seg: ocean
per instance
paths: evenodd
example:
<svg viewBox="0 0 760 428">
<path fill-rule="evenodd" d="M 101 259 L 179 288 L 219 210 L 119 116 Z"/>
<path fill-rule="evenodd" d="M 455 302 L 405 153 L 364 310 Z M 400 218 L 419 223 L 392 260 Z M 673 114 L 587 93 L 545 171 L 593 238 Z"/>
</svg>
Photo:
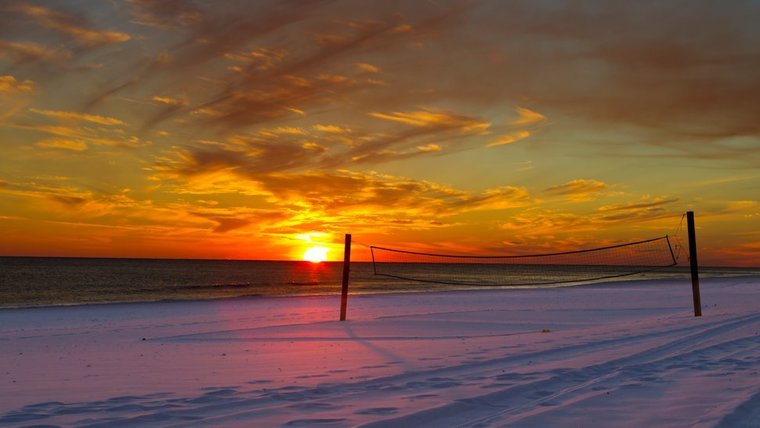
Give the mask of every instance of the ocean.
<svg viewBox="0 0 760 428">
<path fill-rule="evenodd" d="M 0 306 L 5 308 L 126 302 L 139 302 L 274 296 L 327 295 L 340 295 L 343 262 L 261 261 L 144 259 L 73 258 L 0 257 Z M 485 266 L 433 263 L 395 264 L 397 268 L 388 272 L 432 281 L 455 282 L 448 284 L 415 281 L 375 275 L 371 262 L 351 262 L 349 293 L 354 294 L 440 291 L 461 289 L 484 288 L 498 276 L 500 282 L 524 283 L 526 276 L 545 283 L 564 278 L 576 280 L 562 285 L 574 285 L 582 282 L 584 271 L 577 266 L 522 266 L 521 270 L 510 266 Z M 608 279 L 613 281 L 669 278 L 689 278 L 688 267 L 676 266 L 639 274 Z M 701 268 L 700 276 L 760 275 L 760 268 Z M 595 267 L 587 270 L 597 276 L 614 276 L 631 271 L 631 267 Z M 394 267 L 388 263 L 385 268 Z"/>
</svg>

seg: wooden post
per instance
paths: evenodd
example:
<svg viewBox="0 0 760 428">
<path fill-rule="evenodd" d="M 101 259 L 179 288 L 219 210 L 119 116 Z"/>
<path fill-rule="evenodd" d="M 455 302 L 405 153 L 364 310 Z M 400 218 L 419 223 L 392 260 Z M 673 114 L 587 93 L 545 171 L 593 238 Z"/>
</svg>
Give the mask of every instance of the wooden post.
<svg viewBox="0 0 760 428">
<path fill-rule="evenodd" d="M 340 321 L 345 321 L 346 319 L 347 306 L 348 290 L 350 266 L 351 240 L 351 234 L 346 234 L 345 237 L 344 260 L 343 268 L 342 287 L 341 302 L 341 306 Z"/>
<path fill-rule="evenodd" d="M 699 285 L 698 268 L 697 253 L 695 235 L 694 213 L 691 210 L 686 213 L 687 217 L 687 223 L 689 243 L 689 256 L 691 272 L 693 299 L 694 313 L 695 317 L 702 316 L 701 307 L 701 303 Z"/>
</svg>

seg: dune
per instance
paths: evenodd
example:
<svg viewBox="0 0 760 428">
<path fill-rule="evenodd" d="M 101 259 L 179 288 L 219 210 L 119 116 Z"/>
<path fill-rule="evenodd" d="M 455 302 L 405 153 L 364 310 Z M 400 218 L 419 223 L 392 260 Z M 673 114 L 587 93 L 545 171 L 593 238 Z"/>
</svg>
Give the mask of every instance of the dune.
<svg viewBox="0 0 760 428">
<path fill-rule="evenodd" d="M 760 426 L 760 277 L 705 278 L 702 282 L 703 317 L 693 317 L 690 284 L 688 279 L 626 282 L 546 289 L 484 290 L 351 296 L 347 322 L 338 322 L 339 296 L 249 298 L 180 302 L 109 304 L 0 310 L 0 425 L 151 426 L 433 426 Z"/>
</svg>

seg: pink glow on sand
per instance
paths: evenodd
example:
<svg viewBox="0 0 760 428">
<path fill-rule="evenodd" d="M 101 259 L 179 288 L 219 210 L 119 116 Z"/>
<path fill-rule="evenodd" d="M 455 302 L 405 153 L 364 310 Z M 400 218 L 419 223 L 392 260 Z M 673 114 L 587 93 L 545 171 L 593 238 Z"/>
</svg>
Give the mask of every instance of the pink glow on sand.
<svg viewBox="0 0 760 428">
<path fill-rule="evenodd" d="M 390 426 L 459 426 L 464 425 L 587 426 L 602 423 L 629 426 L 684 426 L 750 423 L 758 419 L 760 354 L 757 332 L 760 327 L 760 279 L 754 276 L 703 280 L 704 317 L 693 318 L 689 280 L 638 282 L 539 290 L 507 290 L 351 296 L 348 322 L 337 322 L 338 297 L 259 298 L 188 302 L 119 304 L 0 310 L 1 424 L 123 424 L 245 426 L 309 425 L 348 426 L 378 423 Z"/>
</svg>

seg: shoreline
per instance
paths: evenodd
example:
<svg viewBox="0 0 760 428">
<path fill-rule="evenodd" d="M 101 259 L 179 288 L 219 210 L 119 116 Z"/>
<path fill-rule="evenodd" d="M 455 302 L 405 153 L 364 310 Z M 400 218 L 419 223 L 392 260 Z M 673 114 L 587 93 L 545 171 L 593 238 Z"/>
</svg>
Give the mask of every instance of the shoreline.
<svg viewBox="0 0 760 428">
<path fill-rule="evenodd" d="M 615 280 L 575 284 L 570 284 L 523 286 L 462 286 L 462 288 L 424 291 L 416 289 L 407 291 L 397 289 L 385 292 L 374 290 L 352 292 L 349 288 L 349 299 L 353 296 L 380 295 L 399 295 L 420 294 L 492 291 L 545 290 L 561 288 L 592 287 L 607 287 L 619 284 L 620 286 L 655 282 L 669 283 L 674 282 L 683 282 L 691 285 L 691 278 L 685 277 L 683 278 L 657 278 L 621 280 L 617 277 Z M 142 300 L 79 302 L 35 305 L 31 306 L 4 306 L 0 303 L 0 311 L 11 310 L 57 308 L 88 306 L 119 305 L 157 303 L 172 303 L 241 300 L 277 298 L 328 297 L 340 297 L 340 290 L 330 293 L 301 294 L 283 295 L 256 294 L 233 296 L 225 296 L 201 298 Z M 748 273 L 749 274 L 732 275 L 700 276 L 700 281 L 715 279 L 748 278 L 755 278 L 760 279 L 760 274 Z"/>
<path fill-rule="evenodd" d="M 77 256 L 48 256 L 26 255 L 0 255 L 0 259 L 49 259 L 72 260 L 96 260 L 117 261 L 121 260 L 128 261 L 156 261 L 161 262 L 166 261 L 189 262 L 255 262 L 278 263 L 296 263 L 309 264 L 313 263 L 305 260 L 269 259 L 238 259 L 206 258 L 156 258 L 134 257 L 99 257 Z M 715 270 L 727 269 L 748 270 L 758 270 L 760 267 L 756 266 L 720 265 L 711 265 L 707 266 L 700 266 L 700 269 Z M 351 264 L 373 264 L 372 259 L 368 260 L 352 260 Z M 332 264 L 342 264 L 343 260 L 326 260 L 319 263 Z M 679 263 L 673 267 L 689 269 L 688 265 Z"/>
</svg>

